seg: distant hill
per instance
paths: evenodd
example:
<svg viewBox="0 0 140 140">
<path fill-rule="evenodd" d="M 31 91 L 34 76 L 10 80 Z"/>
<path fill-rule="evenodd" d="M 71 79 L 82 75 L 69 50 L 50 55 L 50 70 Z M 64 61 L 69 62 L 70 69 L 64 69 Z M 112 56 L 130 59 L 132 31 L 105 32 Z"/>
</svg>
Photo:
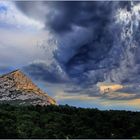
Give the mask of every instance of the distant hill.
<svg viewBox="0 0 140 140">
<path fill-rule="evenodd" d="M 0 76 L 0 103 L 21 104 L 20 105 L 22 104 L 26 105 L 30 104 L 35 105 L 45 105 L 56 104 L 55 100 L 50 97 L 33 83 L 26 75 L 19 70 L 15 70 L 17 71 L 13 71 L 10 73 Z"/>
</svg>

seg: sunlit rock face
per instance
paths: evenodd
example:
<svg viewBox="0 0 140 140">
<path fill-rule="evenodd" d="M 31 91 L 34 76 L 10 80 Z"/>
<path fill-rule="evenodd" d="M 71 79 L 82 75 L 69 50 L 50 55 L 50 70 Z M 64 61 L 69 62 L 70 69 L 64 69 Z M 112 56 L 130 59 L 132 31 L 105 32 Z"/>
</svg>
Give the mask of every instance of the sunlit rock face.
<svg viewBox="0 0 140 140">
<path fill-rule="evenodd" d="M 56 104 L 55 100 L 50 97 L 39 88 L 25 75 L 19 70 L 17 70 L 10 73 L 4 75 L 0 77 L 0 102 L 3 103 L 21 104 L 25 104 L 41 105 L 45 105 Z"/>
</svg>

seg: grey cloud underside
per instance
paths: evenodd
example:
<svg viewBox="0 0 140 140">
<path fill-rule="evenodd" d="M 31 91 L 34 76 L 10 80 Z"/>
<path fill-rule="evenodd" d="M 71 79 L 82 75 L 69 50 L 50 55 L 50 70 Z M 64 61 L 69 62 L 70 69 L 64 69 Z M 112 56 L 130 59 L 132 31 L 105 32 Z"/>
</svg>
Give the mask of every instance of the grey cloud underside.
<svg viewBox="0 0 140 140">
<path fill-rule="evenodd" d="M 68 79 L 66 79 L 65 73 L 64 73 L 58 69 L 60 68 L 54 64 L 47 66 L 45 63 L 41 62 L 39 63 L 33 63 L 28 66 L 23 67 L 23 69 L 24 71 L 29 73 L 32 77 L 33 76 L 34 79 L 35 77 L 35 80 L 47 81 L 51 83 L 63 83 L 67 81 L 68 83 Z"/>
<path fill-rule="evenodd" d="M 140 35 L 139 31 L 140 29 L 140 19 L 136 16 L 140 16 L 135 14 L 133 10 L 134 6 L 138 6 L 139 2 L 106 2 L 102 1 L 87 2 L 81 1 L 83 2 L 16 2 L 17 7 L 23 12 L 33 18 L 41 20 L 45 23 L 46 29 L 50 31 L 56 38 L 58 42 L 57 46 L 57 50 L 53 51 L 55 63 L 49 66 L 49 70 L 44 69 L 44 65 L 40 64 L 32 64 L 26 68 L 30 71 L 34 77 L 43 77 L 43 81 L 44 80 L 51 82 L 70 82 L 79 85 L 82 89 L 86 88 L 87 90 L 91 87 L 98 82 L 102 82 L 106 81 L 126 84 L 131 83 L 140 83 L 140 59 L 139 55 L 140 51 L 140 43 L 139 39 Z M 131 15 L 131 20 L 121 21 L 117 22 L 117 15 L 116 15 L 119 10 L 124 10 Z M 58 65 L 65 74 L 62 78 L 62 73 L 58 71 L 54 71 L 54 67 L 58 67 Z M 94 93 L 89 92 L 90 95 L 93 95 Z M 37 73 L 36 70 L 41 72 Z M 34 7 L 31 6 L 33 3 Z"/>
</svg>

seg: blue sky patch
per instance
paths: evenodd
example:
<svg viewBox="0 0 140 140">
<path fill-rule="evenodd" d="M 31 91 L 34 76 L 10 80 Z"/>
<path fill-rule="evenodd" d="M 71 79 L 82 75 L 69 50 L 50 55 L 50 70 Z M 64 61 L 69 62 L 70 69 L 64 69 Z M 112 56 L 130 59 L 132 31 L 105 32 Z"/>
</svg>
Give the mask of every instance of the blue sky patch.
<svg viewBox="0 0 140 140">
<path fill-rule="evenodd" d="M 4 5 L 0 5 L 0 13 L 6 12 L 8 9 L 9 8 Z"/>
</svg>

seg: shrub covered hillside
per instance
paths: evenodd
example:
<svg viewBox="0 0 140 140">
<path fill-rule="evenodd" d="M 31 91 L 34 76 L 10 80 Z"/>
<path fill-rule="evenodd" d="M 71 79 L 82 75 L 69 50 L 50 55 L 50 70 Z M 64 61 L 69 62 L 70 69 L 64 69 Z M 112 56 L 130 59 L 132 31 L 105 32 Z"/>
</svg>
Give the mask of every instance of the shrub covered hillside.
<svg viewBox="0 0 140 140">
<path fill-rule="evenodd" d="M 81 108 L 71 107 L 67 105 L 63 106 L 48 106 L 44 107 L 40 106 L 15 106 L 0 104 L 0 138 L 78 138 L 134 138 L 140 138 L 140 112 L 120 111 L 100 111 L 96 109 L 85 109 Z"/>
</svg>

